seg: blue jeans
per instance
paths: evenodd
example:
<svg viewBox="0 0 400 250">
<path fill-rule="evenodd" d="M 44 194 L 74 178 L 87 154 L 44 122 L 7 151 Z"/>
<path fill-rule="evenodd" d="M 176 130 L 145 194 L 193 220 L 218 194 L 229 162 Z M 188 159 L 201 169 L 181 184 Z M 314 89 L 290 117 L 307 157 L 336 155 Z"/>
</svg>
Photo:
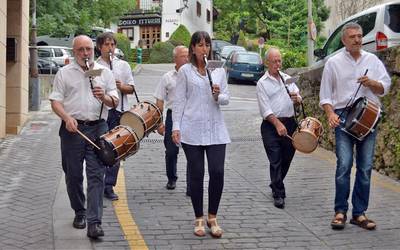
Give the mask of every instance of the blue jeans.
<svg viewBox="0 0 400 250">
<path fill-rule="evenodd" d="M 353 163 L 354 146 L 355 146 L 356 168 L 356 173 L 352 196 L 352 206 L 353 204 L 352 216 L 358 216 L 364 214 L 368 207 L 370 191 L 370 181 L 373 164 L 374 150 L 377 131 L 372 132 L 365 137 L 362 142 L 343 131 L 341 126 L 337 126 L 335 130 L 336 149 L 337 165 L 335 177 L 335 185 L 336 189 L 335 198 L 335 212 L 341 212 L 346 213 L 348 210 L 348 200 L 350 192 L 350 180 L 351 170 Z M 343 110 L 339 109 L 334 111 L 338 114 Z"/>
<path fill-rule="evenodd" d="M 61 143 L 62 165 L 65 176 L 66 185 L 71 207 L 75 211 L 75 215 L 86 215 L 87 217 L 88 224 L 101 223 L 102 219 L 103 205 L 103 191 L 104 185 L 103 180 L 105 167 L 96 155 L 94 147 L 84 139 L 77 133 L 70 133 L 65 127 L 65 123 L 62 122 L 59 132 Z M 79 130 L 93 141 L 107 131 L 107 125 L 105 121 L 93 126 L 78 125 Z M 86 161 L 87 193 L 87 212 L 85 208 L 85 195 L 83 189 L 83 162 Z"/>
<path fill-rule="evenodd" d="M 105 171 L 105 179 L 104 177 L 105 190 L 109 193 L 116 184 L 119 170 L 120 166 L 120 162 L 119 161 L 112 166 L 108 166 Z M 109 130 L 113 129 L 114 128 L 119 125 L 120 125 L 120 120 L 121 112 L 120 112 L 115 109 L 110 109 L 108 113 L 108 117 L 107 122 Z"/>
</svg>

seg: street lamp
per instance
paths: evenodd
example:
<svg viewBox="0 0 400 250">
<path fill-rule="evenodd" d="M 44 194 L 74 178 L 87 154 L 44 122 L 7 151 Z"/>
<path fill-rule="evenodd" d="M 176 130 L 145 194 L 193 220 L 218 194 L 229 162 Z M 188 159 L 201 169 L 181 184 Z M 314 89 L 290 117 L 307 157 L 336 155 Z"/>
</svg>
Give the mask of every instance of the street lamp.
<svg viewBox="0 0 400 250">
<path fill-rule="evenodd" d="M 183 0 L 183 4 L 184 6 L 178 9 L 176 9 L 176 13 L 182 13 L 185 8 L 188 8 L 188 0 Z"/>
</svg>

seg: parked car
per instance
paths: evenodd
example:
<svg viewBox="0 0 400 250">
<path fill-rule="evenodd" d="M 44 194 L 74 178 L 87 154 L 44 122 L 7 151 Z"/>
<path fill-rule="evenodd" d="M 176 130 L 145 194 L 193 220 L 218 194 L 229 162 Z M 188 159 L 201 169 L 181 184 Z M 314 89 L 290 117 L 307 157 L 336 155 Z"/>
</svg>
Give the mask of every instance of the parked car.
<svg viewBox="0 0 400 250">
<path fill-rule="evenodd" d="M 225 67 L 227 74 L 227 79 L 229 84 L 235 81 L 250 81 L 256 83 L 261 77 L 265 72 L 263 61 L 261 57 L 258 53 L 254 52 L 242 51 L 233 51 L 227 59 L 225 63 Z"/>
<path fill-rule="evenodd" d="M 247 50 L 243 47 L 241 46 L 231 45 L 229 46 L 225 46 L 223 47 L 221 52 L 220 55 L 222 61 L 225 61 L 230 53 L 233 51 L 245 51 Z"/>
<path fill-rule="evenodd" d="M 228 46 L 232 45 L 232 44 L 226 41 L 214 39 L 212 41 L 212 50 L 213 58 L 216 60 L 220 60 L 220 54 L 224 46 Z"/>
<path fill-rule="evenodd" d="M 39 57 L 37 63 L 38 69 L 38 73 L 41 74 L 56 74 L 61 66 L 58 65 L 53 61 L 40 58 Z"/>
<path fill-rule="evenodd" d="M 67 47 L 55 46 L 37 46 L 38 56 L 40 58 L 50 60 L 54 62 L 59 66 L 63 66 L 67 64 L 72 60 L 73 60 L 72 49 Z"/>
<path fill-rule="evenodd" d="M 40 46 L 50 46 L 48 45 L 55 46 L 59 46 L 70 47 L 72 46 L 72 42 L 75 36 L 79 35 L 77 34 L 70 34 L 64 37 L 56 37 L 48 35 L 38 36 L 37 39 L 37 45 Z M 112 32 L 112 30 L 104 28 L 98 27 L 93 27 L 91 31 L 87 34 L 92 40 L 95 44 L 96 37 L 100 34 L 104 32 Z"/>
<path fill-rule="evenodd" d="M 328 38 L 322 49 L 318 49 L 314 51 L 314 55 L 318 58 L 316 63 L 312 64 L 312 68 L 322 67 L 329 58 L 344 49 L 344 46 L 341 40 L 341 30 L 344 25 L 349 22 L 356 22 L 363 28 L 363 49 L 370 52 L 374 52 L 391 47 L 400 45 L 400 1 L 396 1 L 375 6 L 352 16 L 343 21 Z"/>
</svg>

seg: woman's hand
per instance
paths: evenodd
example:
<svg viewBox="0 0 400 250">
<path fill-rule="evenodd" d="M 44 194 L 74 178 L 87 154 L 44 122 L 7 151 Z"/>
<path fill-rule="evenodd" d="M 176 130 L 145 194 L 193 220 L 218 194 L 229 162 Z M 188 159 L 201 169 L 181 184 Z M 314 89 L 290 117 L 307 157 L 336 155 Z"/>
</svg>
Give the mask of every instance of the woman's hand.
<svg viewBox="0 0 400 250">
<path fill-rule="evenodd" d="M 178 146 L 180 145 L 181 141 L 180 131 L 179 130 L 175 130 L 173 131 L 172 132 L 172 139 L 174 143 Z"/>
<path fill-rule="evenodd" d="M 218 102 L 218 97 L 220 93 L 220 86 L 216 84 L 213 84 L 212 87 L 212 94 L 216 102 L 217 100 Z"/>
</svg>

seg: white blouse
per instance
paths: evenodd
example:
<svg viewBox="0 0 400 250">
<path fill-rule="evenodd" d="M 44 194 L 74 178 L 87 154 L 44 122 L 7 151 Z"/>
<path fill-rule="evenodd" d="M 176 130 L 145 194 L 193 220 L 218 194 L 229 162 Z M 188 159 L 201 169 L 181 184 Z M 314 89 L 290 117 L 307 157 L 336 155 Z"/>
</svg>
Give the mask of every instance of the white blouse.
<svg viewBox="0 0 400 250">
<path fill-rule="evenodd" d="M 220 105 L 228 105 L 230 96 L 228 89 L 225 71 L 221 68 L 216 69 L 210 73 L 214 84 L 220 85 L 220 93 L 216 102 L 212 95 L 210 84 L 208 77 L 200 74 L 195 66 L 189 63 L 181 67 L 179 71 L 174 95 L 173 110 L 172 116 L 173 122 L 173 130 L 179 130 L 181 135 L 181 142 L 192 145 L 207 145 L 226 144 L 231 142 L 223 117 L 220 107 Z"/>
</svg>

